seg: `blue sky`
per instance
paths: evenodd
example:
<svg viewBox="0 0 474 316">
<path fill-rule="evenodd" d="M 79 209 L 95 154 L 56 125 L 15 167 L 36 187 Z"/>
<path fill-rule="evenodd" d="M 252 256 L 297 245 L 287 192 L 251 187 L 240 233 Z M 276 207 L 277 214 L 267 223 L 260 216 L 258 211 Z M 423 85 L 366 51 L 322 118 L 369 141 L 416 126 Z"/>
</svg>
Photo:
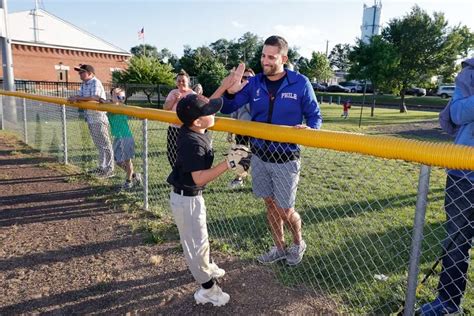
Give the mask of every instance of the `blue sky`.
<svg viewBox="0 0 474 316">
<path fill-rule="evenodd" d="M 141 28 L 145 27 L 145 42 L 160 48 L 167 48 L 181 57 L 184 44 L 194 48 L 203 45 L 207 45 L 220 38 L 236 39 L 246 32 L 251 32 L 263 38 L 275 34 L 284 36 L 292 47 L 297 47 L 302 55 L 309 58 L 311 51 L 326 51 L 326 41 L 329 41 L 329 50 L 338 43 L 354 44 L 356 38 L 360 36 L 360 28 L 362 20 L 363 4 L 372 5 L 374 1 L 342 0 L 325 1 L 321 0 L 253 0 L 228 1 L 206 0 L 141 0 L 136 1 L 124 0 L 39 0 L 40 7 L 61 18 L 109 42 L 126 50 L 140 43 L 137 34 Z M 464 24 L 474 31 L 474 0 L 434 0 L 428 1 L 382 0 L 382 25 L 386 24 L 390 19 L 407 14 L 415 4 L 429 12 L 440 11 L 445 13 L 450 25 Z M 7 0 L 9 12 L 33 9 L 35 0 Z"/>
</svg>

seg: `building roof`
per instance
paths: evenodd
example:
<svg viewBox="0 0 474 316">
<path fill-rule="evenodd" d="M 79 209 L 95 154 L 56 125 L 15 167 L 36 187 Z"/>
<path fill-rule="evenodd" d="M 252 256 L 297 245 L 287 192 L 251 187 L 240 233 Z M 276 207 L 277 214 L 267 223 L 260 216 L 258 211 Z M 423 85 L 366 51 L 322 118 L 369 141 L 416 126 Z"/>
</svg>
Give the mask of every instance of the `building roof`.
<svg viewBox="0 0 474 316">
<path fill-rule="evenodd" d="M 41 46 L 69 49 L 130 56 L 130 53 L 64 20 L 42 9 L 8 13 L 9 25 L 9 36 L 14 44 L 19 44 Z M 36 12 L 36 28 L 35 25 L 35 16 L 34 12 Z"/>
</svg>

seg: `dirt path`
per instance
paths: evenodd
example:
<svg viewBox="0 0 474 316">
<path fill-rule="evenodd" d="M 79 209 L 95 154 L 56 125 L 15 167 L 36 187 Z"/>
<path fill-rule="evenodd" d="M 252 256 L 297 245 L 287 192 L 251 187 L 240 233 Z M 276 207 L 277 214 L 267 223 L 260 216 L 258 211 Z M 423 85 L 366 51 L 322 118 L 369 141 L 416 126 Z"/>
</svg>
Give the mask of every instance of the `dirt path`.
<svg viewBox="0 0 474 316">
<path fill-rule="evenodd" d="M 158 245 L 145 244 L 143 235 L 131 231 L 130 224 L 134 219 L 128 214 L 116 209 L 100 200 L 90 199 L 95 190 L 84 183 L 68 182 L 68 177 L 42 165 L 51 161 L 34 153 L 10 136 L 0 132 L 0 315 L 26 313 L 70 314 L 74 313 L 141 314 L 260 314 L 315 313 L 334 310 L 328 299 L 315 297 L 314 293 L 282 288 L 274 279 L 271 272 L 266 268 L 250 264 L 232 257 L 217 255 L 215 261 L 228 272 L 221 282 L 222 286 L 231 296 L 230 304 L 220 308 L 195 304 L 192 294 L 197 287 L 186 267 L 177 242 Z M 152 255 L 157 256 L 159 264 L 149 263 Z"/>
<path fill-rule="evenodd" d="M 370 129 L 377 134 L 390 135 L 400 137 L 429 141 L 444 141 L 448 142 L 453 143 L 454 138 L 445 133 L 440 127 L 437 120 L 431 121 L 425 121 L 401 124 L 385 125 L 378 126 Z"/>
</svg>

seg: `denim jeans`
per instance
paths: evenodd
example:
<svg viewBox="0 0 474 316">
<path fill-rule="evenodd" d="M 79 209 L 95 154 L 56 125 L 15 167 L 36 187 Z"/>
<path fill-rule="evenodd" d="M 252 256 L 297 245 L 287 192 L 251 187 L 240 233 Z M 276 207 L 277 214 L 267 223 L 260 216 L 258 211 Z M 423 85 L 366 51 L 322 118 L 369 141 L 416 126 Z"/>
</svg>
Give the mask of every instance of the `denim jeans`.
<svg viewBox="0 0 474 316">
<path fill-rule="evenodd" d="M 474 229 L 474 184 L 472 180 L 451 175 L 448 175 L 446 184 L 445 207 L 447 218 L 445 225 L 447 236 L 444 243 L 445 254 L 442 261 L 442 269 L 438 286 L 439 295 L 442 300 L 459 306 L 466 287 L 467 279 L 467 273 L 470 259 L 469 254 L 472 244 Z"/>
</svg>

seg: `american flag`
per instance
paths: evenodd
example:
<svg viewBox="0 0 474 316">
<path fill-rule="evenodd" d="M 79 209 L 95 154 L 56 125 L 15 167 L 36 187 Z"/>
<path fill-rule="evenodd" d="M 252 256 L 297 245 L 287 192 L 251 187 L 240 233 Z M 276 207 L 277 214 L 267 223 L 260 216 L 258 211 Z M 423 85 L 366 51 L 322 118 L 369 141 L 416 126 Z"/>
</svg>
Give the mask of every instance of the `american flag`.
<svg viewBox="0 0 474 316">
<path fill-rule="evenodd" d="M 144 27 L 142 27 L 142 28 L 138 33 L 138 39 L 144 39 Z"/>
</svg>

